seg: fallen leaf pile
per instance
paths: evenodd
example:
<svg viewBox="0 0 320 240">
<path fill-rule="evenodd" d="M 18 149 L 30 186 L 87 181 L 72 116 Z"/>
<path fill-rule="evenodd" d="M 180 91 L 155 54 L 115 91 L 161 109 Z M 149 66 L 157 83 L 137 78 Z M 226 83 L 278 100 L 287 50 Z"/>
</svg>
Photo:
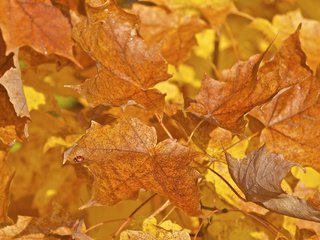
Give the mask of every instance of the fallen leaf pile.
<svg viewBox="0 0 320 240">
<path fill-rule="evenodd" d="M 282 239 L 308 240 L 320 238 L 320 62 L 319 54 L 320 18 L 320 5 L 317 1 L 279 0 L 275 1 L 155 0 L 139 1 L 117 0 L 1 0 L 0 8 L 0 239 L 122 239 L 202 240 L 211 239 L 233 240 Z"/>
</svg>

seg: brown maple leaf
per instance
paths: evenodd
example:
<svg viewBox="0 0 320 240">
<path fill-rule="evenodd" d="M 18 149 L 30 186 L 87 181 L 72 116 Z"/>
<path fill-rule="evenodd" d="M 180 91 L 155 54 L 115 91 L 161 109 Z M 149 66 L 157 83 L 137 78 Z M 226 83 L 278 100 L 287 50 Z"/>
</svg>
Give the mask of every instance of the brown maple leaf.
<svg viewBox="0 0 320 240">
<path fill-rule="evenodd" d="M 140 4 L 134 4 L 132 7 L 132 11 L 138 16 L 141 22 L 139 32 L 143 38 L 145 40 L 150 44 L 160 42 L 162 43 L 162 53 L 165 59 L 171 64 L 177 66 L 185 60 L 188 56 L 188 54 L 191 49 L 196 43 L 195 34 L 203 30 L 207 25 L 197 17 L 187 16 L 183 16 L 175 12 L 171 12 L 160 7 L 156 6 L 147 6 Z"/>
<path fill-rule="evenodd" d="M 27 45 L 39 52 L 46 55 L 53 53 L 67 58 L 73 61 L 75 61 L 73 56 L 72 49 L 73 44 L 71 36 L 71 26 L 68 21 L 59 10 L 51 4 L 50 0 L 31 0 L 27 1 L 23 0 L 4 0 L 0 2 L 0 24 L 7 47 L 7 53 L 11 52 L 15 49 Z"/>
<path fill-rule="evenodd" d="M 140 189 L 146 189 L 167 196 L 169 200 L 188 213 L 194 215 L 199 214 L 199 194 L 197 184 L 197 172 L 189 166 L 191 162 L 198 154 L 187 147 L 179 144 L 174 140 L 167 139 L 157 144 L 157 137 L 155 129 L 144 124 L 137 119 L 122 119 L 112 126 L 102 126 L 94 123 L 84 136 L 66 154 L 65 160 L 80 162 L 86 166 L 92 174 L 94 178 L 92 199 L 88 205 L 97 204 L 112 205 L 122 200 L 134 197 Z"/>
<path fill-rule="evenodd" d="M 76 88 L 91 104 L 96 105 L 101 104 L 122 105 L 126 104 L 131 100 L 147 108 L 155 109 L 158 111 L 163 108 L 164 101 L 163 96 L 160 92 L 154 89 L 149 89 L 159 82 L 168 79 L 167 69 L 167 65 L 161 54 L 161 48 L 160 44 L 155 44 L 148 46 L 138 34 L 137 30 L 138 24 L 136 16 L 128 13 L 118 7 L 114 1 L 110 1 L 101 7 L 94 6 L 94 1 L 90 1 L 87 5 L 87 18 L 82 19 L 80 23 L 75 26 L 74 31 L 74 38 L 91 57 L 98 62 L 98 71 L 96 77 L 87 80 Z"/>
<path fill-rule="evenodd" d="M 284 39 L 300 24 L 302 24 L 301 33 L 301 44 L 303 49 L 307 56 L 307 62 L 310 67 L 315 71 L 320 63 L 320 22 L 315 20 L 303 18 L 302 14 L 301 14 L 300 10 L 296 10 L 282 15 L 275 15 L 272 22 L 275 27 L 279 32 L 277 39 L 278 42 Z"/>
<path fill-rule="evenodd" d="M 176 0 L 178 1 L 166 0 L 146 0 L 147 2 L 151 2 L 155 4 L 164 6 L 169 9 L 177 12 L 182 10 L 182 11 L 188 12 L 188 11 L 192 12 L 196 11 L 209 22 L 210 26 L 215 29 L 220 27 L 225 21 L 227 17 L 233 11 L 237 11 L 232 1 L 184 1 Z"/>
<path fill-rule="evenodd" d="M 301 48 L 299 38 L 300 26 L 289 38 L 285 40 L 282 46 L 273 58 L 273 59 L 266 63 L 259 69 L 260 64 L 264 55 L 259 54 L 251 57 L 246 61 L 237 62 L 231 69 L 222 71 L 223 81 L 218 81 L 205 75 L 200 92 L 196 98 L 196 103 L 191 103 L 191 105 L 187 110 L 203 117 L 213 119 L 219 126 L 236 132 L 243 128 L 245 121 L 242 117 L 256 106 L 266 102 L 278 92 L 284 88 L 300 82 L 312 75 L 312 72 L 305 63 L 306 58 Z"/>
<path fill-rule="evenodd" d="M 266 144 L 266 147 L 271 151 L 283 154 L 285 158 L 309 165 L 317 169 L 320 169 L 319 157 L 320 157 L 320 147 L 318 143 L 320 135 L 320 87 L 319 80 L 312 77 L 303 82 L 286 90 L 267 103 L 253 110 L 250 114 L 263 123 L 265 127 L 261 132 L 260 141 Z"/>
<path fill-rule="evenodd" d="M 294 162 L 286 161 L 282 155 L 267 152 L 264 146 L 250 153 L 246 158 L 239 160 L 234 158 L 229 154 L 227 152 L 226 156 L 230 173 L 233 179 L 245 195 L 247 200 L 257 203 L 271 210 L 285 215 L 308 220 L 320 222 L 320 209 L 315 208 L 304 200 L 286 193 L 281 189 L 281 182 L 293 166 L 299 166 L 299 164 Z"/>
</svg>

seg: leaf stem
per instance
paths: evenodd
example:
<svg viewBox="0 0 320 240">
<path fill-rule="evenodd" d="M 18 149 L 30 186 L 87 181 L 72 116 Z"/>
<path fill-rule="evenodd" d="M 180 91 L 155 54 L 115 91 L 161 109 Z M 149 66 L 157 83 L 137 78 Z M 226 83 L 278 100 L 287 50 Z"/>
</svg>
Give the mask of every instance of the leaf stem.
<svg viewBox="0 0 320 240">
<path fill-rule="evenodd" d="M 171 204 L 170 200 L 168 200 L 160 207 L 147 218 L 154 217 L 164 210 L 169 206 L 171 205 Z"/>
<path fill-rule="evenodd" d="M 169 131 L 165 126 L 163 123 L 162 119 L 158 113 L 155 113 L 155 115 L 159 123 L 170 139 L 174 139 Z"/>
<path fill-rule="evenodd" d="M 213 56 L 213 63 L 218 69 L 219 59 L 219 54 L 220 38 L 220 33 L 217 31 L 215 31 L 214 47 Z"/>
<path fill-rule="evenodd" d="M 117 237 L 125 227 L 133 218 L 134 215 L 144 206 L 152 199 L 158 194 L 155 193 L 153 194 L 138 206 L 127 218 L 121 225 L 114 234 L 113 233 L 112 239 L 116 239 Z"/>
<path fill-rule="evenodd" d="M 187 146 L 190 142 L 197 129 L 198 129 L 205 120 L 204 118 L 200 121 L 199 122 L 193 130 L 188 138 L 187 143 L 186 142 Z"/>
<path fill-rule="evenodd" d="M 201 229 L 205 222 L 203 219 L 199 226 L 194 236 L 194 240 L 196 240 L 199 233 Z M 211 217 L 213 215 L 221 211 L 218 209 L 213 209 L 206 217 L 207 219 Z"/>
<path fill-rule="evenodd" d="M 235 38 L 229 25 L 226 22 L 222 25 L 225 27 L 226 31 L 230 38 L 232 46 L 235 56 L 237 59 L 238 60 L 240 59 L 240 55 Z"/>
<path fill-rule="evenodd" d="M 277 236 L 279 232 L 283 237 L 284 237 L 280 230 L 267 220 L 263 219 L 262 218 L 251 213 L 249 213 L 240 209 L 234 208 L 236 209 L 224 209 L 220 210 L 221 213 L 234 212 L 239 212 L 259 223 L 265 227 L 267 229 L 273 234 L 276 236 Z M 217 209 L 215 208 L 205 206 L 202 206 L 203 209 L 215 211 Z"/>
<path fill-rule="evenodd" d="M 115 222 L 127 220 L 124 218 L 120 218 L 118 219 L 113 219 L 104 221 L 96 224 L 92 226 L 87 229 L 86 229 L 85 233 L 86 233 L 105 224 Z"/>
<path fill-rule="evenodd" d="M 242 139 L 241 139 L 238 141 L 232 144 L 226 148 L 223 149 L 222 152 L 226 152 L 224 151 L 228 150 L 238 144 L 245 140 L 250 139 L 248 138 L 252 138 L 258 135 L 260 133 L 259 131 L 255 133 Z"/>
<path fill-rule="evenodd" d="M 228 184 L 228 186 L 239 198 L 245 202 L 247 202 L 247 200 L 240 195 L 234 188 L 224 177 L 214 170 L 210 168 L 207 169 L 209 170 L 219 177 L 227 186 Z"/>
<path fill-rule="evenodd" d="M 253 21 L 255 18 L 248 14 L 240 11 L 232 11 L 231 13 L 234 15 L 236 15 L 244 18 L 248 20 Z"/>
<path fill-rule="evenodd" d="M 272 233 L 276 236 L 277 236 L 279 232 L 283 237 L 285 237 L 278 228 L 273 225 L 273 224 L 266 220 L 261 218 L 260 217 L 255 215 L 251 213 L 246 212 L 240 209 L 231 209 L 227 211 L 235 211 L 240 212 L 246 216 L 251 218 L 257 222 L 258 222 L 262 225 Z"/>
<path fill-rule="evenodd" d="M 160 224 L 164 221 L 166 221 L 164 220 L 168 218 L 168 217 L 176 208 L 174 205 L 169 211 L 163 218 L 159 223 Z"/>
</svg>

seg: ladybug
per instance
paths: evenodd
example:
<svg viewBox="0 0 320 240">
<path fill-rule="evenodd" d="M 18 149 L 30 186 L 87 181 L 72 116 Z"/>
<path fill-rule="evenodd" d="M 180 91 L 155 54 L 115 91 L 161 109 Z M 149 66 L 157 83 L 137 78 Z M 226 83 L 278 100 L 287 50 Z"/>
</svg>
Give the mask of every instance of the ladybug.
<svg viewBox="0 0 320 240">
<path fill-rule="evenodd" d="M 77 156 L 72 160 L 76 163 L 81 163 L 84 159 L 84 157 L 82 156 Z"/>
</svg>

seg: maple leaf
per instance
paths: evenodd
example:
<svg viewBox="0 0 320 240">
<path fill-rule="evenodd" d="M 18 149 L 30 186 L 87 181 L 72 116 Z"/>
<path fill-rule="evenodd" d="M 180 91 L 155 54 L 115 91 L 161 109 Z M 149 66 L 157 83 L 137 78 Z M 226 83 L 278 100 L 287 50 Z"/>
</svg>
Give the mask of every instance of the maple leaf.
<svg viewBox="0 0 320 240">
<path fill-rule="evenodd" d="M 266 63 L 259 69 L 258 69 L 264 55 L 258 54 L 251 57 L 246 61 L 240 61 L 231 68 L 222 72 L 223 77 L 223 81 L 218 81 L 205 75 L 200 92 L 196 98 L 196 103 L 192 103 L 186 110 L 203 117 L 213 119 L 219 126 L 236 132 L 243 128 L 245 121 L 242 117 L 256 106 L 265 103 L 279 91 L 284 88 L 300 82 L 312 75 L 312 72 L 305 63 L 306 56 L 301 49 L 299 39 L 299 29 L 283 42 L 282 46 L 272 60 Z"/>
<path fill-rule="evenodd" d="M 155 6 L 151 7 L 140 4 L 134 4 L 132 7 L 132 11 L 138 16 L 141 22 L 139 32 L 144 40 L 150 44 L 153 43 L 162 42 L 162 53 L 165 59 L 171 64 L 177 66 L 187 58 L 190 50 L 196 43 L 195 34 L 203 30 L 207 26 L 203 21 L 196 17 L 188 16 L 183 16 L 177 13 L 168 11 L 160 7 Z"/>
<path fill-rule="evenodd" d="M 112 205 L 122 200 L 134 197 L 141 188 L 146 189 L 167 196 L 169 200 L 188 213 L 194 215 L 199 214 L 199 194 L 197 184 L 197 172 L 189 166 L 191 162 L 198 154 L 185 146 L 178 144 L 175 140 L 167 139 L 157 144 L 157 136 L 154 128 L 143 124 L 137 119 L 122 119 L 112 126 L 104 126 L 94 123 L 84 136 L 70 149 L 66 153 L 65 160 L 80 162 L 84 164 L 92 174 L 94 178 L 93 189 L 93 195 L 89 205 L 97 204 Z"/>
<path fill-rule="evenodd" d="M 271 151 L 283 154 L 286 159 L 291 159 L 320 170 L 319 156 L 320 158 L 320 147 L 318 143 L 318 139 L 320 135 L 320 85 L 318 79 L 311 77 L 301 83 L 286 90 L 267 103 L 253 110 L 250 114 L 264 124 L 265 128 L 261 130 L 260 141 L 266 144 L 266 147 Z"/>
<path fill-rule="evenodd" d="M 299 166 L 299 164 L 297 163 L 285 160 L 282 155 L 267 152 L 265 146 L 264 146 L 250 153 L 243 159 L 239 160 L 234 158 L 229 154 L 227 152 L 226 156 L 230 173 L 233 179 L 245 195 L 247 200 L 260 204 L 269 209 L 276 212 L 294 217 L 320 222 L 320 209 L 317 209 L 307 203 L 306 201 L 295 196 L 289 195 L 282 190 L 281 186 L 281 182 L 293 166 Z"/>
<path fill-rule="evenodd" d="M 26 100 L 23 91 L 21 78 L 21 74 L 18 63 L 17 53 L 13 60 L 11 53 L 7 58 L 4 54 L 5 49 L 0 38 L 0 63 L 4 63 L 0 67 L 0 71 L 7 69 L 0 77 L 0 113 L 1 111 L 0 120 L 0 142 L 7 144 L 11 144 L 15 139 L 20 139 L 24 136 L 27 136 L 26 124 L 29 117 L 28 107 L 27 109 Z"/>
<path fill-rule="evenodd" d="M 154 89 L 148 89 L 159 82 L 168 79 L 167 69 L 167 65 L 161 54 L 161 48 L 160 44 L 155 44 L 148 46 L 138 34 L 137 29 L 138 22 L 136 16 L 128 13 L 118 7 L 114 1 L 110 1 L 102 7 L 94 7 L 94 1 L 90 1 L 87 5 L 87 17 L 74 27 L 74 38 L 91 57 L 98 62 L 98 71 L 96 77 L 87 80 L 82 84 L 75 87 L 92 105 L 105 104 L 109 104 L 118 106 L 126 104 L 131 100 L 147 108 L 156 109 L 156 111 L 162 111 L 164 103 L 163 95 L 158 91 Z"/>
<path fill-rule="evenodd" d="M 311 69 L 315 72 L 320 62 L 320 25 L 319 21 L 308 19 L 303 18 L 302 14 L 301 14 L 300 10 L 289 12 L 283 15 L 275 15 L 272 21 L 273 26 L 277 29 L 279 33 L 277 39 L 279 42 L 285 38 L 300 24 L 302 24 L 301 33 L 301 44 L 303 49 L 307 56 L 307 62 Z"/>
<path fill-rule="evenodd" d="M 71 26 L 68 21 L 59 10 L 53 6 L 49 0 L 31 0 L 27 1 L 23 0 L 4 0 L 0 2 L 0 24 L 7 47 L 7 53 L 11 52 L 16 48 L 27 45 L 39 52 L 46 55 L 52 53 L 65 57 L 73 61 L 75 61 L 73 56 L 72 49 L 73 44 L 71 36 Z M 14 15 L 14 21 L 12 18 Z"/>
<path fill-rule="evenodd" d="M 52 3 L 57 6 L 62 8 L 63 9 L 72 10 L 76 10 L 80 8 L 80 0 L 52 0 Z"/>
<path fill-rule="evenodd" d="M 187 12 L 188 10 L 195 11 L 195 10 L 205 18 L 209 23 L 211 27 L 215 29 L 221 26 L 225 21 L 227 17 L 231 12 L 235 10 L 235 6 L 233 5 L 232 1 L 227 0 L 227 1 L 196 0 L 183 1 L 179 0 L 146 0 L 155 4 L 156 4 L 165 6 L 173 11 L 177 11 L 182 9 Z"/>
</svg>

